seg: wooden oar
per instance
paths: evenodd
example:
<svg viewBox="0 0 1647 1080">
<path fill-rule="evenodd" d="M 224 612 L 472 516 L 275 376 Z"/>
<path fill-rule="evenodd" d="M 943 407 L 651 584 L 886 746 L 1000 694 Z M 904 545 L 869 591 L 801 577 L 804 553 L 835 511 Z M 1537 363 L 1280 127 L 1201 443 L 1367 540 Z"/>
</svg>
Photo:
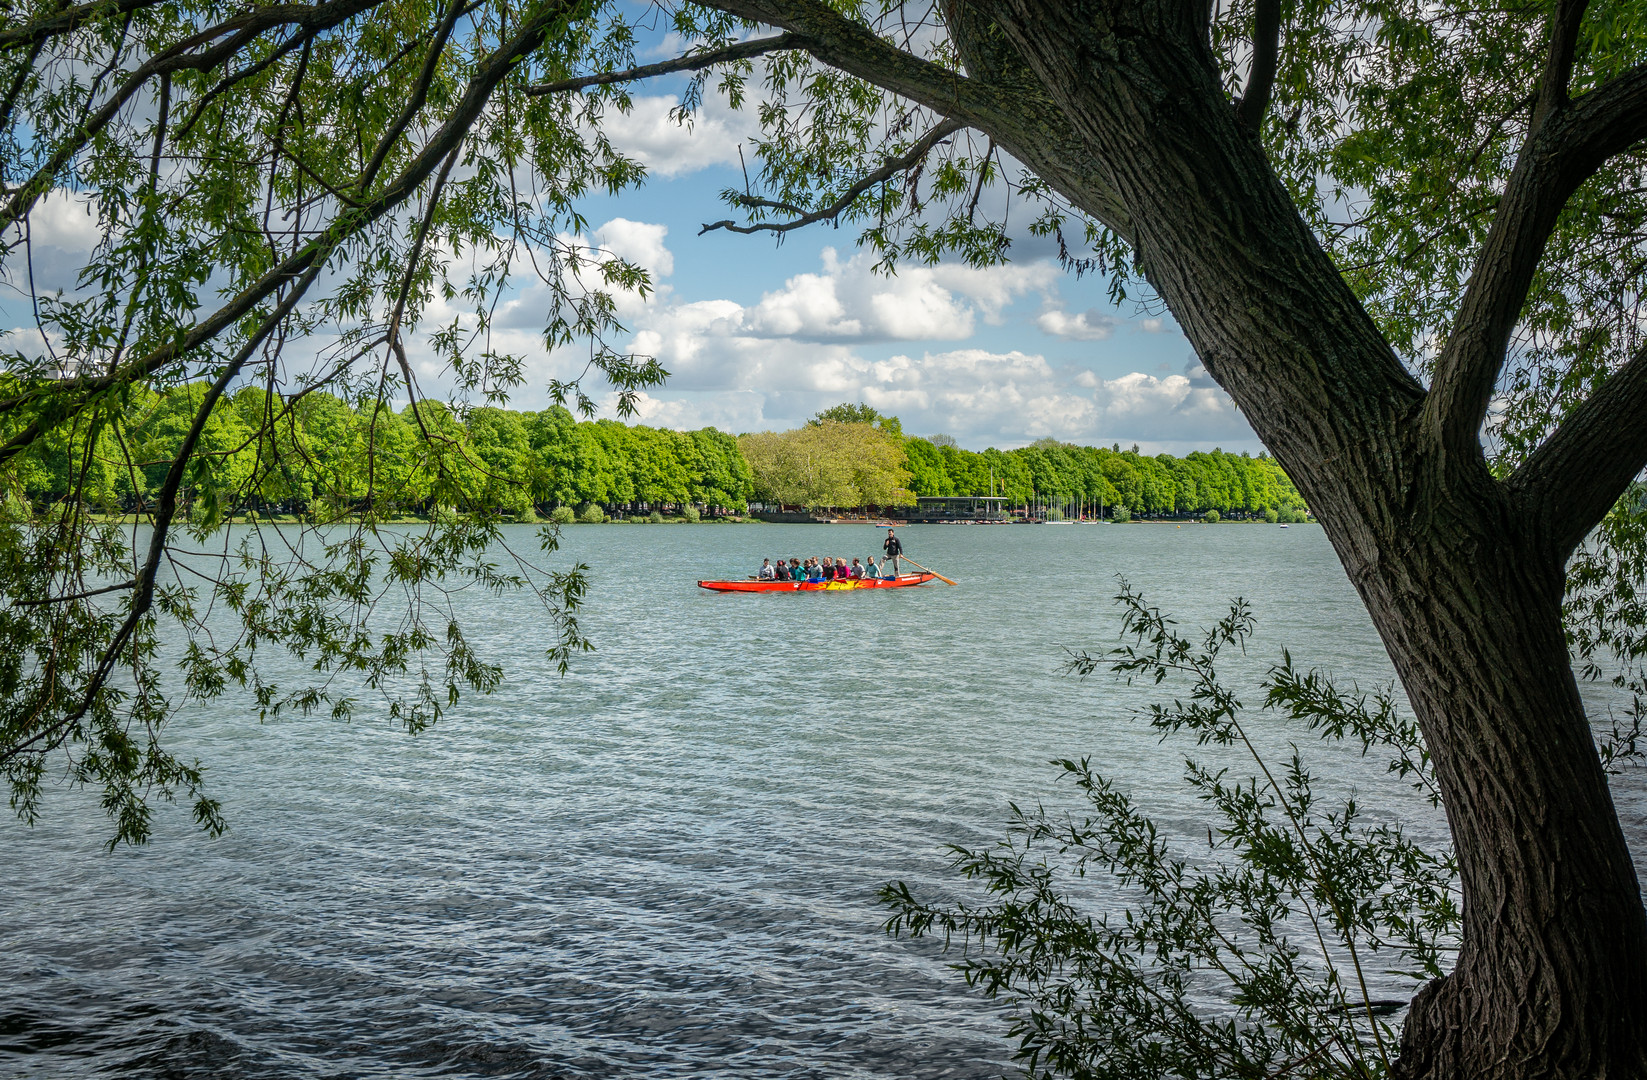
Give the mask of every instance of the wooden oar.
<svg viewBox="0 0 1647 1080">
<path fill-rule="evenodd" d="M 930 574 L 949 585 L 956 586 L 956 582 L 923 566 L 907 556 L 900 556 L 904 561 L 908 561 L 919 569 Z"/>
</svg>

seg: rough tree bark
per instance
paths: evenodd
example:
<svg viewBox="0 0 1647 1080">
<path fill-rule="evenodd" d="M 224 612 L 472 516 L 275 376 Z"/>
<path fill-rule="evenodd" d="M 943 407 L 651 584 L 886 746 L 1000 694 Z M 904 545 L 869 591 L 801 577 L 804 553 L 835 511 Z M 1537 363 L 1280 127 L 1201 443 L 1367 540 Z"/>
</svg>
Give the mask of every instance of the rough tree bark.
<svg viewBox="0 0 1647 1080">
<path fill-rule="evenodd" d="M 1486 401 L 1465 416 L 1468 439 L 1451 439 L 1426 409 L 1424 391 L 1408 376 L 1290 203 L 1255 139 L 1239 129 L 1216 83 L 1194 6 L 1106 9 L 1107 21 L 1067 5 L 1010 0 L 998 8 L 1001 24 L 1101 161 L 1137 227 L 1134 238 L 1145 272 L 1178 318 L 1212 376 L 1229 391 L 1314 507 L 1390 652 L 1434 755 L 1460 863 L 1464 903 L 1464 942 L 1454 973 L 1418 996 L 1404 1030 L 1399 1072 L 1410 1077 L 1640 1076 L 1647 1066 L 1647 923 L 1633 867 L 1572 674 L 1560 620 L 1567 544 L 1544 534 L 1543 518 L 1520 488 L 1491 478 L 1478 439 Z"/>
<path fill-rule="evenodd" d="M 1479 437 L 1488 402 L 1530 278 L 1561 206 L 1601 161 L 1647 137 L 1647 70 L 1569 102 L 1565 87 L 1582 0 L 1565 0 L 1552 18 L 1551 53 L 1531 135 L 1428 391 L 1402 365 L 1300 216 L 1266 159 L 1248 106 L 1232 105 L 1220 85 L 1207 34 L 1208 6 L 1188 0 L 949 0 L 946 20 L 966 67 L 966 79 L 937 73 L 809 0 L 716 0 L 718 6 L 799 33 L 816 57 L 987 132 L 1081 207 L 1124 235 L 1212 376 L 1227 390 L 1308 499 L 1365 603 L 1401 677 L 1434 756 L 1460 861 L 1464 906 L 1463 946 L 1454 973 L 1420 992 L 1406 1022 L 1398 1071 L 1407 1078 L 1647 1076 L 1647 923 L 1641 893 L 1574 680 L 1560 620 L 1565 559 L 1647 461 L 1647 358 L 1627 365 L 1509 481 L 1489 474 Z"/>
</svg>

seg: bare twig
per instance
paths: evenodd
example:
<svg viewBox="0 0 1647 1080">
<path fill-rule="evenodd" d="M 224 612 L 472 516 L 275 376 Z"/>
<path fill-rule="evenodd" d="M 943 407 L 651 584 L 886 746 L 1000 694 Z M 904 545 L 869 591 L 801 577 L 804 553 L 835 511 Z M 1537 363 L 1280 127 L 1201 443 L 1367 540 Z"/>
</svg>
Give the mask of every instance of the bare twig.
<svg viewBox="0 0 1647 1080">
<path fill-rule="evenodd" d="M 828 206 L 812 212 L 802 212 L 792 205 L 751 196 L 738 196 L 736 201 L 745 206 L 779 209 L 798 215 L 788 222 L 769 222 L 741 225 L 730 219 L 704 224 L 699 235 L 717 229 L 746 234 L 768 231 L 781 234 L 818 222 L 836 218 L 867 190 L 920 163 L 938 143 L 966 126 L 962 121 L 946 119 L 930 130 L 903 155 L 887 160 L 883 166 L 868 174 L 855 183 L 838 199 Z"/>
<path fill-rule="evenodd" d="M 16 600 L 11 602 L 12 607 L 28 607 L 70 602 L 118 591 L 123 591 L 137 587 L 138 582 L 134 580 L 68 595 Z"/>
</svg>

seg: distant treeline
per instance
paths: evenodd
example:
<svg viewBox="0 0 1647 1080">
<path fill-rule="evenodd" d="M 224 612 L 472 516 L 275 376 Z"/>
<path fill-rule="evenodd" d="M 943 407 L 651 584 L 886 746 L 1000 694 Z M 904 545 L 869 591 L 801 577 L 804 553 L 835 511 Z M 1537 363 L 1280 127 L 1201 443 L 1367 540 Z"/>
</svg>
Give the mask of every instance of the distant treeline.
<svg viewBox="0 0 1647 1080">
<path fill-rule="evenodd" d="M 1020 450 L 968 452 L 944 437 L 905 437 L 896 421 L 861 406 L 838 407 L 796 431 L 735 436 L 710 428 L 686 432 L 609 421 L 579 421 L 561 406 L 533 412 L 477 407 L 460 414 L 435 401 L 395 410 L 380 406 L 355 407 L 321 390 L 285 398 L 248 386 L 218 404 L 200 435 L 201 463 L 186 480 L 190 501 L 205 500 L 214 511 L 349 512 L 366 508 L 428 514 L 441 507 L 479 508 L 525 517 L 554 508 L 741 511 L 752 501 L 809 506 L 893 505 L 930 495 L 1002 495 L 1014 505 L 1123 507 L 1135 514 L 1295 512 L 1304 505 L 1291 481 L 1271 458 L 1215 452 L 1176 457 L 1043 441 Z M 159 394 L 134 389 L 132 399 L 89 419 L 70 435 L 39 441 L 0 470 L 0 483 L 40 504 L 65 498 L 83 472 L 87 496 L 111 508 L 131 509 L 150 500 L 192 421 L 205 387 L 197 383 Z"/>
<path fill-rule="evenodd" d="M 285 398 L 248 386 L 217 405 L 200 436 L 203 466 L 187 479 L 191 500 L 207 499 L 222 511 L 345 512 L 368 508 L 426 514 L 440 507 L 480 508 L 526 517 L 539 508 L 559 506 L 745 508 L 751 492 L 750 470 L 733 436 L 713 429 L 684 432 L 607 421 L 579 422 L 563 407 L 530 412 L 474 407 L 460 417 L 442 403 L 425 401 L 396 411 L 382 406 L 355 408 L 325 391 Z M 131 401 L 110 420 L 86 424 L 71 437 L 39 443 L 0 475 L 36 501 L 53 501 L 72 491 L 71 476 L 86 470 L 88 497 L 127 510 L 151 498 L 187 432 L 205 389 L 193 384 Z"/>
<path fill-rule="evenodd" d="M 1193 452 L 1184 457 L 1144 454 L 1136 450 L 1071 445 L 1045 440 L 1018 450 L 971 452 L 941 440 L 905 439 L 911 490 L 918 495 L 987 495 L 993 482 L 994 494 L 1006 496 L 1012 505 L 1036 503 L 1065 506 L 1075 499 L 1088 506 L 1121 507 L 1143 515 L 1199 514 L 1212 509 L 1222 514 L 1261 514 L 1267 509 L 1295 513 L 1304 509 L 1304 501 L 1281 467 L 1266 455 L 1231 454 L 1221 451 Z"/>
</svg>

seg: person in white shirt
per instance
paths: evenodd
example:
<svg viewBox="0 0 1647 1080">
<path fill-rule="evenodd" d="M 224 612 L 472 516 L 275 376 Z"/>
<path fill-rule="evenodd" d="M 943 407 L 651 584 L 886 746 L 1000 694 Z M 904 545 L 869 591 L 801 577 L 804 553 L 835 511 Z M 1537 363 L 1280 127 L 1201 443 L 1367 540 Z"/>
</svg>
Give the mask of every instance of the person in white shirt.
<svg viewBox="0 0 1647 1080">
<path fill-rule="evenodd" d="M 763 564 L 759 571 L 758 576 L 759 580 L 773 580 L 775 577 L 775 572 L 772 566 L 770 559 L 763 559 Z"/>
</svg>

